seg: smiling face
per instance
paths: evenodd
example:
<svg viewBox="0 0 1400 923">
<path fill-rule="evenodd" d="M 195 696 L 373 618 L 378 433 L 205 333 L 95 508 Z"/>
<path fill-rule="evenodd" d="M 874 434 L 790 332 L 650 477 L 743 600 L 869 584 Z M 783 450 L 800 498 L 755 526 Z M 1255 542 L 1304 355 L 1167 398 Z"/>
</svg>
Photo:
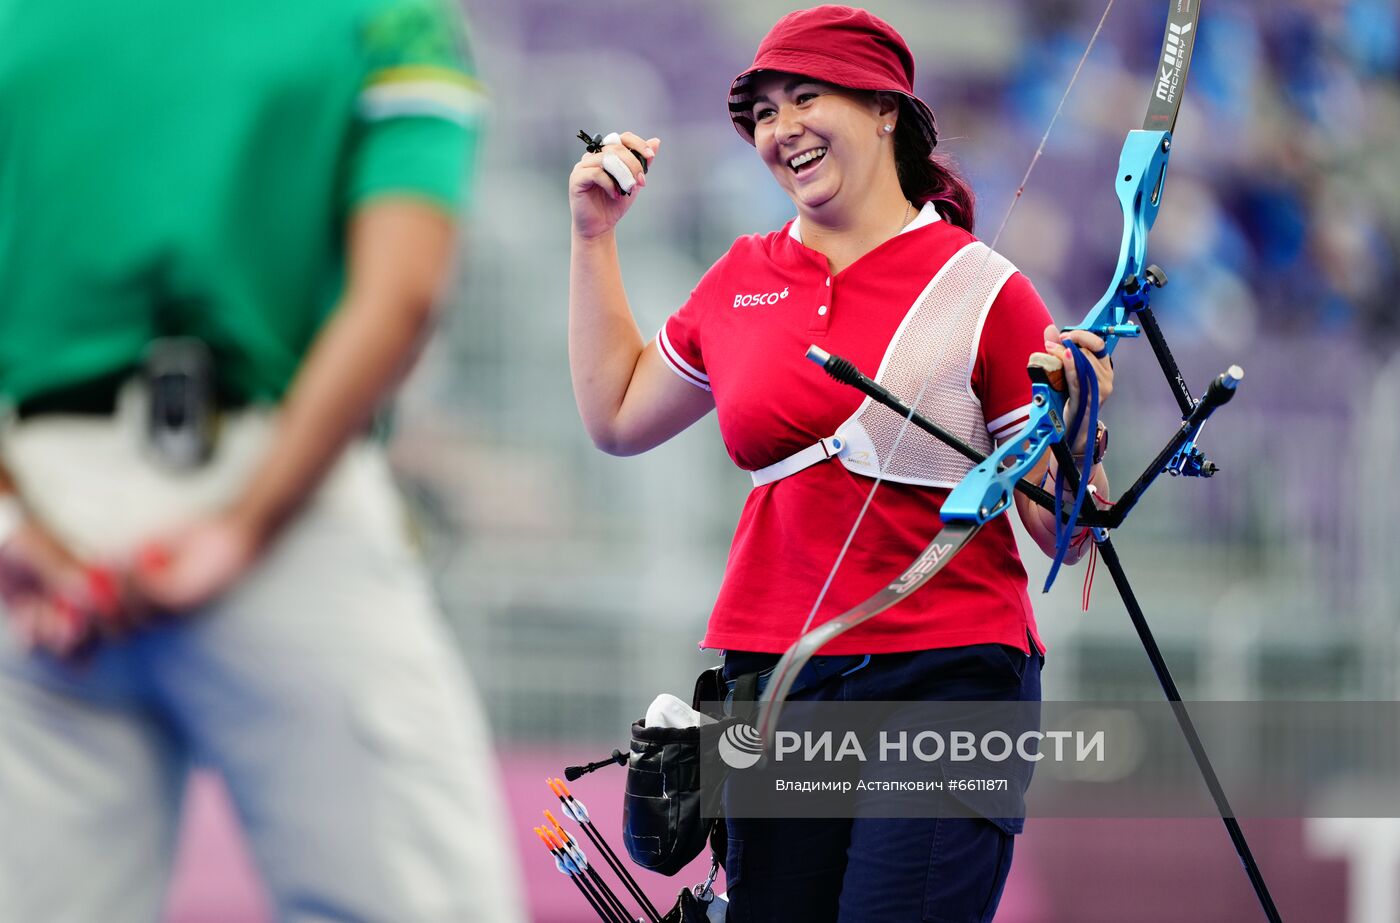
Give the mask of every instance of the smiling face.
<svg viewBox="0 0 1400 923">
<path fill-rule="evenodd" d="M 875 94 L 849 90 L 798 75 L 770 72 L 757 75 L 752 90 L 755 147 L 781 187 L 797 205 L 799 212 L 831 218 L 858 208 L 867 195 L 894 171 L 892 144 L 883 126 L 894 122 L 896 103 Z"/>
</svg>

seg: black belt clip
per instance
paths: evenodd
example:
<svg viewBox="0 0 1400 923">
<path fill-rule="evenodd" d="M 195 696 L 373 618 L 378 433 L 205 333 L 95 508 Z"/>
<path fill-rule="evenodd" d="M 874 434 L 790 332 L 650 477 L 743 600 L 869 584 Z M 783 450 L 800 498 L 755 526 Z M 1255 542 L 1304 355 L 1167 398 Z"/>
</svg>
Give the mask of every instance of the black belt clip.
<svg viewBox="0 0 1400 923">
<path fill-rule="evenodd" d="M 148 347 L 143 371 L 148 401 L 146 435 L 147 445 L 154 459 L 167 468 L 178 471 L 187 471 L 203 466 L 213 455 L 217 433 L 217 390 L 213 354 L 207 344 L 195 338 L 173 337 L 154 340 Z"/>
</svg>

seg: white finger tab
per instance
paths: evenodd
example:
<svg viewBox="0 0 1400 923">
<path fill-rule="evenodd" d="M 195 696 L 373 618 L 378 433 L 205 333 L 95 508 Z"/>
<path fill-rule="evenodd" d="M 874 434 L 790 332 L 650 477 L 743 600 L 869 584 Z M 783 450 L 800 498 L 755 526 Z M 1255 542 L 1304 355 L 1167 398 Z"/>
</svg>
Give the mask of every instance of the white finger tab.
<svg viewBox="0 0 1400 923">
<path fill-rule="evenodd" d="M 602 167 L 615 181 L 623 195 L 628 195 L 636 185 L 636 181 L 631 171 L 623 161 L 615 154 L 611 152 L 605 152 L 603 156 Z M 608 138 L 617 139 L 616 134 L 611 134 Z M 605 139 L 605 143 L 616 143 L 616 141 L 609 141 Z"/>
</svg>

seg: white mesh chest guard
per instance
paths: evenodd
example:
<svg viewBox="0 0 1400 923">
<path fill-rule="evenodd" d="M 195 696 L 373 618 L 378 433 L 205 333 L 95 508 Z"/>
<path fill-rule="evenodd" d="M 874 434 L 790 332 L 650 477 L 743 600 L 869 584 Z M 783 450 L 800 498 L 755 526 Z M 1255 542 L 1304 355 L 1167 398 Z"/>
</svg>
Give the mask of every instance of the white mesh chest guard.
<svg viewBox="0 0 1400 923">
<path fill-rule="evenodd" d="M 925 287 L 900 323 L 881 361 L 875 380 L 897 396 L 911 402 L 930 379 L 916 410 L 985 454 L 993 448 L 981 405 L 970 387 L 981 332 L 990 308 L 1004 284 L 1016 270 L 1009 261 L 976 240 L 955 253 Z M 971 462 L 910 423 L 893 451 L 904 417 L 866 397 L 855 413 L 830 438 L 752 474 L 755 485 L 767 484 L 834 456 L 849 470 L 862 475 L 922 486 L 954 488 L 973 466 Z"/>
</svg>

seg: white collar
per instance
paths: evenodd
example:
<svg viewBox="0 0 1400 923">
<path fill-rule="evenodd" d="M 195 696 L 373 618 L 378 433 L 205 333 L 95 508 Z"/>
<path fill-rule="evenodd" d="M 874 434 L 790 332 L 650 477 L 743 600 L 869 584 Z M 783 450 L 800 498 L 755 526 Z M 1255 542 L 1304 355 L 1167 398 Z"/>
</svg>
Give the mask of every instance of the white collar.
<svg viewBox="0 0 1400 923">
<path fill-rule="evenodd" d="M 898 233 L 902 234 L 910 232 L 942 220 L 933 202 L 926 202 L 914 219 Z M 801 244 L 800 215 L 793 218 L 789 226 L 789 235 Z"/>
</svg>

